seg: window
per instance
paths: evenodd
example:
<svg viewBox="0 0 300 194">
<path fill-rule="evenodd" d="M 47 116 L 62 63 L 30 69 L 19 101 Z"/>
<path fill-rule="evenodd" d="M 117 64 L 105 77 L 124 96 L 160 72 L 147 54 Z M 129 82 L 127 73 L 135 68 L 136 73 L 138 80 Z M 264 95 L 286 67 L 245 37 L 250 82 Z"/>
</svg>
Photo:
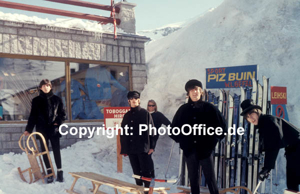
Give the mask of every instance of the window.
<svg viewBox="0 0 300 194">
<path fill-rule="evenodd" d="M 62 99 L 67 115 L 69 116 L 68 121 L 74 120 L 79 121 L 104 119 L 104 107 L 121 107 L 128 106 L 127 94 L 130 89 L 130 77 L 129 73 L 130 67 L 128 64 L 119 64 L 107 63 L 95 64 L 90 61 L 78 60 L 71 62 L 67 59 L 61 59 L 61 61 L 55 61 L 56 59 L 37 57 L 28 57 L 31 59 L 24 59 L 16 58 L 12 55 L 6 55 L 0 59 L 0 121 L 27 121 L 29 117 L 31 109 L 31 103 L 33 98 L 39 95 L 38 85 L 42 79 L 49 79 L 52 84 L 52 89 L 53 93 Z M 68 102 L 68 92 L 71 96 Z M 67 67 L 68 74 L 65 73 Z M 41 58 L 44 60 L 36 60 Z M 67 91 L 68 87 L 71 90 Z"/>
<path fill-rule="evenodd" d="M 70 63 L 70 70 L 71 80 L 70 84 L 71 92 L 71 104 L 72 120 L 83 120 L 100 119 L 104 119 L 103 108 L 112 106 L 114 107 L 128 106 L 127 97 L 128 90 L 130 89 L 129 76 L 129 66 L 109 65 L 96 64 L 78 63 Z M 66 82 L 62 81 L 63 86 L 61 89 L 62 93 L 65 89 L 64 84 Z"/>
<path fill-rule="evenodd" d="M 52 83 L 52 89 L 54 93 L 57 93 L 59 88 L 61 87 L 60 80 L 65 78 L 65 62 L 38 60 L 19 59 L 11 58 L 0 58 L 0 119 L 6 121 L 15 120 L 13 121 L 19 120 L 17 121 L 27 120 L 29 116 L 31 108 L 31 102 L 33 98 L 39 95 L 38 86 L 42 79 L 49 79 Z M 61 99 L 65 102 L 66 98 Z"/>
</svg>

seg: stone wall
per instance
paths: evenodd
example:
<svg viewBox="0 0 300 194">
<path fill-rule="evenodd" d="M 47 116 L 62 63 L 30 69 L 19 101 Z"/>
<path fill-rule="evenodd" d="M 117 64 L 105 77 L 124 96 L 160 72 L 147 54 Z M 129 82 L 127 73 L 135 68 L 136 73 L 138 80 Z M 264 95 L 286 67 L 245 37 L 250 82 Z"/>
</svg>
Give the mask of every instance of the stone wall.
<svg viewBox="0 0 300 194">
<path fill-rule="evenodd" d="M 20 149 L 18 142 L 21 136 L 25 130 L 26 124 L 1 124 L 0 127 L 0 155 L 6 153 L 12 152 L 16 153 L 20 153 L 24 152 Z M 79 141 L 86 140 L 88 139 L 88 134 L 79 139 L 79 134 L 76 135 L 76 136 L 69 134 L 66 135 L 62 136 L 60 140 L 61 148 L 65 148 Z M 68 125 L 69 129 L 72 127 L 81 127 L 79 126 L 90 127 L 94 126 L 97 127 L 101 127 L 103 123 L 99 122 L 99 123 L 88 123 L 90 124 L 84 123 L 77 124 L 73 123 L 65 123 Z M 51 150 L 51 145 L 50 143 L 49 149 Z M 21 141 L 22 145 L 23 147 L 23 141 Z M 65 131 L 64 129 L 63 127 L 63 131 Z"/>
<path fill-rule="evenodd" d="M 145 53 L 144 43 L 149 40 L 148 38 L 135 35 L 123 34 L 119 34 L 117 40 L 114 40 L 114 35 L 105 33 L 102 34 L 93 32 L 63 28 L 58 28 L 48 27 L 44 25 L 38 25 L 21 23 L 17 22 L 3 21 L 0 20 L 0 58 L 2 53 L 26 55 L 51 57 L 80 59 L 120 63 L 127 63 L 132 65 L 133 90 L 142 91 L 147 79 L 146 76 Z"/>
<path fill-rule="evenodd" d="M 133 90 L 142 91 L 147 80 L 146 74 L 145 53 L 144 43 L 149 40 L 149 38 L 130 34 L 118 34 L 117 40 L 114 40 L 114 34 L 102 33 L 103 34 L 88 31 L 63 28 L 59 27 L 55 28 L 44 25 L 39 25 L 6 21 L 0 20 L 0 57 L 3 57 L 3 54 L 14 54 L 20 57 L 27 56 L 39 56 L 55 58 L 93 60 L 98 61 L 118 63 L 126 63 L 131 65 L 132 69 L 132 76 Z M 0 124 L 0 154 L 11 152 L 21 152 L 18 143 L 19 138 L 24 131 L 26 124 Z M 85 138 L 80 139 L 73 136 L 64 136 L 61 140 L 61 147 L 65 147 L 70 145 Z M 74 124 L 74 126 L 79 125 L 91 126 L 91 123 L 86 123 Z"/>
</svg>

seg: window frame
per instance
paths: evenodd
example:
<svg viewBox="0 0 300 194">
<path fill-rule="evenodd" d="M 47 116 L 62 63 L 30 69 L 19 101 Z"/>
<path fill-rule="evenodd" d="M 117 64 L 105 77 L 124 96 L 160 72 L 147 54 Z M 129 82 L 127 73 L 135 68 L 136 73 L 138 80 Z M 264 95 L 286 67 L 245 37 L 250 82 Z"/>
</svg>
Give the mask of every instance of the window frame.
<svg viewBox="0 0 300 194">
<path fill-rule="evenodd" d="M 76 120 L 72 120 L 71 103 L 71 92 L 70 94 L 71 88 L 71 80 L 70 63 L 86 63 L 90 64 L 109 65 L 127 67 L 128 67 L 129 75 L 129 87 L 131 91 L 133 89 L 132 76 L 132 65 L 133 64 L 129 63 L 109 62 L 105 61 L 88 60 L 84 59 L 79 59 L 58 57 L 40 56 L 26 55 L 16 54 L 4 53 L 0 53 L 0 57 L 3 58 L 21 59 L 30 60 L 36 60 L 55 61 L 64 62 L 65 67 L 66 85 L 66 101 L 67 105 L 66 110 L 68 117 L 68 119 L 64 122 L 71 123 L 84 123 L 88 122 L 92 123 L 99 122 L 104 122 L 104 119 L 98 119 Z M 29 121 L 23 121 L 14 120 L 10 121 L 0 121 L 0 125 L 3 124 L 12 124 L 10 123 L 19 124 L 25 124 Z"/>
</svg>

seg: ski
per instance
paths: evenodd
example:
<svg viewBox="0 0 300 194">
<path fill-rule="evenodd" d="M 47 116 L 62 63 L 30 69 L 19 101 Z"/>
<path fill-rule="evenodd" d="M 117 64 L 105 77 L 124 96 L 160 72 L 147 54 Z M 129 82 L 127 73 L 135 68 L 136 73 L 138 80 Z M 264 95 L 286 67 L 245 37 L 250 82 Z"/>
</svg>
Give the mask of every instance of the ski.
<svg viewBox="0 0 300 194">
<path fill-rule="evenodd" d="M 222 149 L 223 154 L 222 152 L 222 159 L 223 157 L 222 162 L 223 162 L 222 165 L 223 166 L 222 171 L 222 187 L 224 188 L 226 185 L 226 147 L 227 139 L 228 137 L 226 136 L 224 141 Z M 228 104 L 229 91 L 222 90 L 223 96 L 223 114 L 226 121 L 228 121 L 228 108 L 229 102 Z"/>
<path fill-rule="evenodd" d="M 215 153 L 214 164 L 215 176 L 218 183 L 220 183 L 219 178 L 219 176 L 221 172 L 217 170 L 219 169 L 218 166 L 220 160 L 221 162 L 220 153 L 220 145 L 221 145 L 219 141 L 218 141 L 215 148 Z M 218 109 L 221 113 L 222 109 L 223 101 L 223 96 L 221 90 L 219 90 L 219 95 L 218 99 L 217 96 L 214 101 L 215 105 L 217 104 L 218 108 Z"/>
<path fill-rule="evenodd" d="M 234 94 L 233 101 L 233 126 L 235 129 L 234 133 L 231 137 L 231 154 L 230 167 L 231 165 L 230 174 L 230 187 L 234 187 L 235 186 L 235 182 L 236 160 L 236 131 L 238 124 L 238 117 L 240 101 L 240 96 Z"/>
<path fill-rule="evenodd" d="M 264 76 L 263 77 L 263 95 L 262 108 L 262 112 L 263 114 L 267 114 L 268 98 L 269 83 L 269 79 Z M 264 164 L 264 158 L 265 154 L 263 151 L 260 156 L 260 167 L 261 165 L 260 171 L 263 166 Z M 264 194 L 265 192 L 265 187 L 266 181 L 264 181 L 263 183 L 262 181 L 261 188 L 261 194 Z"/>
<path fill-rule="evenodd" d="M 236 186 L 241 186 L 241 175 L 242 177 L 241 170 L 242 150 L 242 141 L 243 136 L 241 135 L 240 134 L 237 143 L 237 161 L 236 180 Z M 243 102 L 245 99 L 245 90 L 241 87 L 240 86 L 241 93 L 240 102 Z M 243 127 L 244 120 L 243 116 L 239 115 L 239 127 L 243 128 L 244 126 Z M 240 106 L 239 109 L 240 114 L 242 110 Z"/>
<path fill-rule="evenodd" d="M 254 163 L 253 170 L 253 188 L 256 188 L 258 180 L 257 176 L 259 167 L 259 136 L 258 129 L 255 130 L 254 147 L 254 155 L 253 159 Z M 258 84 L 258 98 L 257 105 L 261 107 L 262 107 L 263 90 L 261 84 Z"/>
<path fill-rule="evenodd" d="M 219 188 L 223 188 L 223 179 L 225 159 L 225 150 L 224 152 L 225 146 L 225 139 L 227 138 L 223 138 L 221 142 L 220 140 L 220 156 L 219 165 L 219 169 L 218 184 Z M 220 95 L 219 99 L 221 104 L 220 103 L 219 109 L 223 115 L 224 117 L 224 106 L 225 106 L 224 102 L 225 94 L 224 95 L 223 90 L 219 90 Z"/>
<path fill-rule="evenodd" d="M 231 139 L 231 134 L 229 133 L 227 133 L 226 150 L 226 187 L 224 188 L 229 188 L 230 182 L 230 157 Z M 227 124 L 228 122 L 228 127 L 229 129 L 232 125 L 233 115 L 233 98 L 230 94 L 228 95 L 229 103 L 228 117 Z"/>
<path fill-rule="evenodd" d="M 244 126 L 245 132 L 243 138 L 242 158 L 242 173 L 241 182 L 241 186 L 243 186 L 247 187 L 247 177 L 248 171 L 247 173 L 248 159 L 248 146 L 249 128 L 249 124 L 245 119 L 244 121 L 245 125 Z M 246 99 L 250 99 L 251 97 L 251 88 L 250 90 L 247 86 L 245 89 L 246 97 Z M 243 190 L 242 193 L 245 194 L 246 194 L 246 191 Z"/>
<path fill-rule="evenodd" d="M 253 143 L 254 129 L 254 125 L 252 124 L 250 125 L 249 142 L 249 147 L 248 164 L 248 182 L 247 187 L 251 190 L 253 190 L 252 183 L 253 160 Z M 253 84 L 252 91 L 252 95 L 251 99 L 252 99 L 254 104 L 256 104 L 257 92 L 257 82 L 253 77 L 252 82 L 252 86 Z"/>
</svg>

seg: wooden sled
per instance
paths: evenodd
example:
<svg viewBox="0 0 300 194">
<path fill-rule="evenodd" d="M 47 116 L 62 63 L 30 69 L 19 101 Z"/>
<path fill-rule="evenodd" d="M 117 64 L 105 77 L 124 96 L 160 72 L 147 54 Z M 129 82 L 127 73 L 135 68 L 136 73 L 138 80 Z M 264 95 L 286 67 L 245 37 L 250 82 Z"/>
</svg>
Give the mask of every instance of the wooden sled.
<svg viewBox="0 0 300 194">
<path fill-rule="evenodd" d="M 46 183 L 44 179 L 51 176 L 56 177 L 54 171 L 53 165 L 50 157 L 48 148 L 44 137 L 41 133 L 37 132 L 32 132 L 28 137 L 26 143 L 25 142 L 25 136 L 24 134 L 20 136 L 19 142 L 19 146 L 22 150 L 26 152 L 29 162 L 31 167 L 26 169 L 22 171 L 20 167 L 18 167 L 19 174 L 21 179 L 25 182 L 29 183 L 30 184 L 35 182 L 41 179 L 44 183 Z M 47 154 L 52 172 L 51 174 L 46 175 L 43 161 L 42 160 L 42 155 L 44 155 Z M 39 152 L 38 146 L 35 137 L 32 135 L 39 135 L 42 140 L 45 147 L 46 152 Z M 29 182 L 25 179 L 24 175 L 25 171 L 29 173 Z M 29 143 L 31 138 L 34 147 L 31 147 Z M 22 147 L 22 143 L 23 141 L 23 145 Z M 27 146 L 24 145 L 26 144 Z M 39 158 L 39 163 L 38 161 Z"/>
<path fill-rule="evenodd" d="M 144 194 L 145 191 L 149 191 L 149 189 L 144 187 L 129 183 L 123 181 L 108 177 L 98 174 L 90 172 L 72 172 L 68 173 L 71 174 L 74 179 L 74 181 L 70 189 L 66 190 L 67 193 L 74 194 L 80 194 L 73 190 L 76 183 L 79 178 L 83 178 L 83 179 L 91 181 L 93 188 L 94 189 L 90 189 L 93 193 L 94 194 L 106 194 L 103 192 L 98 190 L 101 185 L 104 185 L 109 186 L 113 188 L 116 194 L 119 192 L 122 194 L 130 193 L 139 194 Z M 152 190 L 156 193 L 163 194 L 167 194 L 166 190 L 168 190 L 171 188 L 158 187 L 160 188 L 155 188 Z"/>
<path fill-rule="evenodd" d="M 286 190 L 285 189 L 284 194 L 300 194 L 300 192 L 298 192 L 290 190 Z"/>
<path fill-rule="evenodd" d="M 242 186 L 235 186 L 237 187 L 225 188 L 227 189 L 223 188 L 219 189 L 219 193 L 222 194 L 224 194 L 228 192 L 229 193 L 239 194 L 241 190 L 245 190 L 246 191 L 250 194 L 254 194 L 247 188 Z M 177 187 L 178 190 L 181 190 L 181 193 L 188 194 L 190 194 L 191 193 L 190 188 L 182 187 Z M 209 188 L 204 187 L 200 187 L 200 193 L 203 194 L 208 194 L 210 193 L 208 189 Z"/>
</svg>

